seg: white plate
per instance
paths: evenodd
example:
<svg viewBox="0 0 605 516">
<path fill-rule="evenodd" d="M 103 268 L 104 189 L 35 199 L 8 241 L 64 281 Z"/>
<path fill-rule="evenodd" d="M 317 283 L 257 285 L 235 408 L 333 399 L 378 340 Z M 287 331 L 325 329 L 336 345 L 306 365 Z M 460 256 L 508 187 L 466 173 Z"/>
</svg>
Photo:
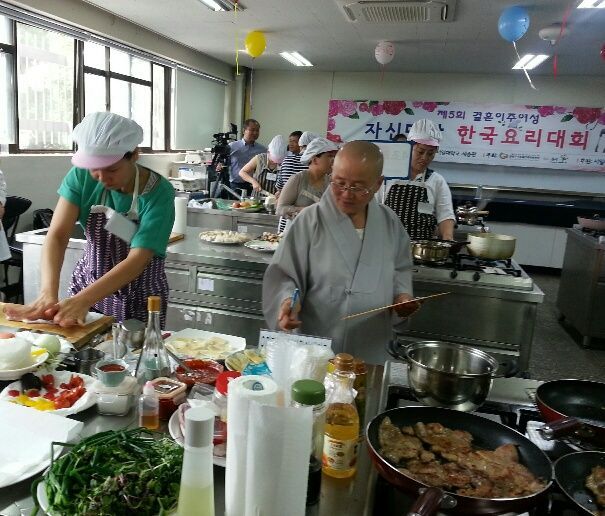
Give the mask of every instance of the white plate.
<svg viewBox="0 0 605 516">
<path fill-rule="evenodd" d="M 184 437 L 181 430 L 178 418 L 178 410 L 172 414 L 169 420 L 168 426 L 169 432 L 174 441 L 182 447 L 184 446 Z M 222 457 L 213 455 L 213 464 L 222 467 L 226 467 L 226 457 Z"/>
<path fill-rule="evenodd" d="M 269 252 L 274 253 L 277 249 L 279 244 L 277 243 L 260 240 L 252 240 L 245 243 L 244 244 L 245 247 L 262 252 Z"/>
<path fill-rule="evenodd" d="M 34 371 L 44 363 L 48 358 L 50 353 L 46 352 L 34 358 L 34 363 L 31 365 L 23 368 L 12 370 L 0 370 L 0 380 L 17 380 L 26 373 Z"/>
<path fill-rule="evenodd" d="M 43 479 L 37 486 L 36 492 L 36 496 L 41 510 L 43 514 L 50 516 L 55 516 L 53 513 L 49 512 L 49 504 L 48 499 L 46 493 L 46 484 Z"/>
<path fill-rule="evenodd" d="M 16 484 L 39 473 L 43 471 L 50 466 L 51 462 L 51 458 L 49 457 L 40 462 L 40 463 L 9 483 L 4 484 L 0 484 L 0 488 L 3 488 L 12 485 Z M 62 446 L 54 446 L 53 449 L 54 456 L 57 458 L 61 455 L 63 448 Z M 44 497 L 46 502 L 46 506 L 48 506 L 48 502 L 46 497 L 46 493 L 44 491 Z"/>
<path fill-rule="evenodd" d="M 194 329 L 185 329 L 174 333 L 165 340 L 165 344 L 169 345 L 170 350 L 174 352 L 181 357 L 185 357 L 189 356 L 193 358 L 219 360 L 223 359 L 235 352 L 245 349 L 246 345 L 246 339 L 241 337 Z M 204 353 L 202 350 L 196 353 L 186 354 L 175 349 L 170 343 L 176 339 L 182 338 L 185 339 L 204 340 L 212 337 L 218 337 L 224 339 L 228 342 L 228 348 L 218 356 Z"/>
<path fill-rule="evenodd" d="M 56 371 L 51 373 L 55 378 L 55 385 L 58 387 L 62 383 L 68 382 L 72 375 L 81 376 L 84 380 L 84 386 L 86 390 L 85 394 L 71 407 L 67 408 L 57 409 L 49 412 L 56 415 L 62 416 L 66 416 L 80 412 L 89 408 L 95 404 L 97 399 L 96 395 L 90 388 L 96 380 L 91 376 L 79 373 L 75 373 L 68 371 Z M 13 398 L 7 394 L 9 390 L 21 390 L 21 383 L 19 381 L 9 384 L 0 394 L 0 401 L 6 402 L 10 402 Z"/>
</svg>

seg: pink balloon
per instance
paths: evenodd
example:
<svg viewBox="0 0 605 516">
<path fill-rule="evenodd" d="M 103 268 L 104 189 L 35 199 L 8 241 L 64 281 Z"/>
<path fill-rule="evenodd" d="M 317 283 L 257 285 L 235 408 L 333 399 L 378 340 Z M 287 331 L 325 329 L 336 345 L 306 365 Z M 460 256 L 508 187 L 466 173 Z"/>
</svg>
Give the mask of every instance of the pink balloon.
<svg viewBox="0 0 605 516">
<path fill-rule="evenodd" d="M 395 48 L 392 42 L 381 40 L 375 48 L 375 58 L 380 64 L 385 65 L 389 63 L 393 60 L 395 52 Z"/>
</svg>

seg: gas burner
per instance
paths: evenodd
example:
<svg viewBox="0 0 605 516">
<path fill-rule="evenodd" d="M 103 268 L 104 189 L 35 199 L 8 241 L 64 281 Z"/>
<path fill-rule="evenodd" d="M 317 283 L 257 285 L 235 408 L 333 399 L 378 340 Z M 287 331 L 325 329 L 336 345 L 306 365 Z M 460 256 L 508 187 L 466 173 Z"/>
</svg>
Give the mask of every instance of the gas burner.
<svg viewBox="0 0 605 516">
<path fill-rule="evenodd" d="M 586 234 L 590 236 L 592 236 L 596 238 L 603 237 L 605 236 L 605 231 L 595 230 L 597 229 L 592 229 L 584 227 L 581 227 L 581 231 Z"/>
</svg>

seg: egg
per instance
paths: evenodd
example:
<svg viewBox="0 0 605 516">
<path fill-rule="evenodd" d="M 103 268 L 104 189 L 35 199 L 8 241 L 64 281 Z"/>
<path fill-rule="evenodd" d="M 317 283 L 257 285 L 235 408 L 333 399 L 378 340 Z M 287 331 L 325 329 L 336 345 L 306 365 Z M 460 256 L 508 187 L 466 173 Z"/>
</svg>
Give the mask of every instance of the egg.
<svg viewBox="0 0 605 516">
<path fill-rule="evenodd" d="M 8 339 L 16 337 L 14 333 L 4 332 L 0 332 L 0 339 Z"/>
<path fill-rule="evenodd" d="M 35 344 L 40 347 L 44 348 L 51 354 L 56 354 L 60 352 L 61 348 L 61 344 L 58 338 L 55 335 L 45 334 L 39 337 L 36 341 Z"/>
</svg>

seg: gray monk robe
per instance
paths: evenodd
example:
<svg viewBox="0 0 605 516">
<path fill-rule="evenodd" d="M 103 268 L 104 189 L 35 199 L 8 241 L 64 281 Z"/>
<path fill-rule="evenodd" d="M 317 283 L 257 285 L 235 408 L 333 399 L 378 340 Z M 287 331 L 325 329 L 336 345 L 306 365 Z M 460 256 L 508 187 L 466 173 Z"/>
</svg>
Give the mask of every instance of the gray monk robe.
<svg viewBox="0 0 605 516">
<path fill-rule="evenodd" d="M 281 243 L 264 275 L 263 286 L 263 308 L 265 319 L 270 328 L 277 329 L 277 318 L 282 301 L 291 296 L 295 288 L 300 288 L 302 308 L 299 317 L 302 322 L 300 333 L 333 338 L 333 352 L 348 352 L 371 363 L 383 363 L 386 358 L 385 345 L 392 336 L 394 317 L 389 309 L 342 322 L 341 317 L 392 303 L 395 296 L 404 293 L 412 294 L 411 259 L 410 240 L 397 215 L 389 208 L 372 200 L 369 204 L 363 241 L 354 227 L 350 218 L 339 211 L 328 188 L 318 204 L 307 207 L 297 216 L 286 237 Z"/>
</svg>

